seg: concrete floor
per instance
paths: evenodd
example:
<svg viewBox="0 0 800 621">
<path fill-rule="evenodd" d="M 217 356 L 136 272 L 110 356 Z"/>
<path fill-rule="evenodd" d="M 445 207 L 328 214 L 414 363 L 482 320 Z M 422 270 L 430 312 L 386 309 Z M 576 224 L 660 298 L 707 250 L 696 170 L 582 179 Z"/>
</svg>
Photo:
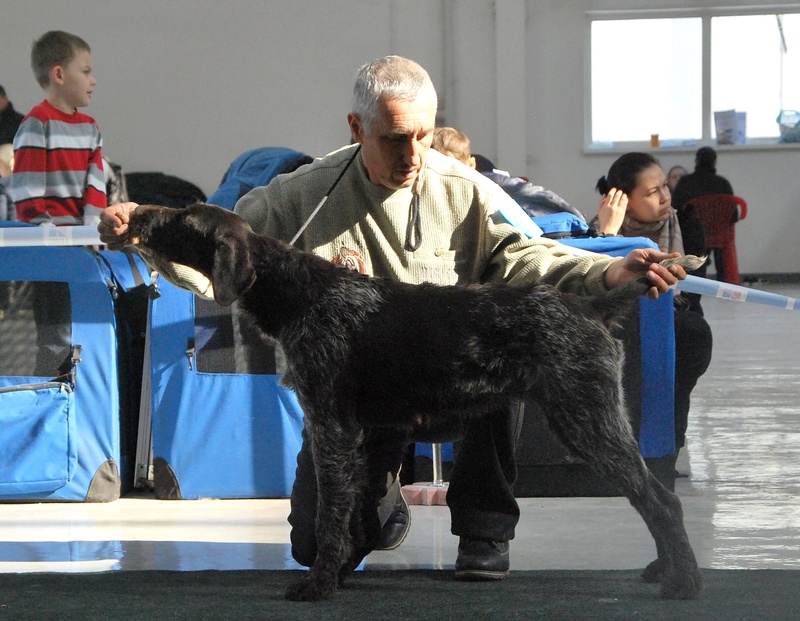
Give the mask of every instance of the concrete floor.
<svg viewBox="0 0 800 621">
<path fill-rule="evenodd" d="M 797 312 L 753 304 L 706 298 L 703 304 L 716 341 L 712 363 L 694 391 L 687 444 L 678 461 L 678 470 L 691 475 L 676 481 L 676 491 L 683 501 L 687 529 L 701 568 L 800 569 L 800 316 Z M 104 504 L 0 504 L 0 572 L 136 570 L 147 569 L 266 569 L 297 568 L 289 556 L 288 500 L 228 500 L 158 501 L 144 494 Z M 512 569 L 640 569 L 655 557 L 655 548 L 645 526 L 624 498 L 528 498 L 519 500 L 523 514 L 511 549 Z M 450 534 L 448 509 L 440 506 L 412 506 L 412 530 L 403 545 L 391 552 L 373 552 L 365 562 L 370 568 L 453 568 L 458 540 Z M 794 297 L 800 296 L 800 285 L 755 284 L 756 288 Z"/>
</svg>

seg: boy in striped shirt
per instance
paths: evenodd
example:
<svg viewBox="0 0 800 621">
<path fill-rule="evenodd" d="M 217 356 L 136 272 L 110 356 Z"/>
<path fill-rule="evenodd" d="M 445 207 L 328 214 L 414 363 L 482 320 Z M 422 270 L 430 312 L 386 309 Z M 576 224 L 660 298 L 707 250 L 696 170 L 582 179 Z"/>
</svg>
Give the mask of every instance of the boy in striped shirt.
<svg viewBox="0 0 800 621">
<path fill-rule="evenodd" d="M 45 100 L 33 108 L 23 120 L 14 140 L 15 166 L 9 190 L 19 220 L 39 224 L 66 225 L 97 225 L 100 213 L 107 205 L 101 148 L 102 140 L 98 126 L 93 118 L 77 110 L 89 104 L 96 82 L 89 45 L 80 37 L 61 31 L 49 31 L 32 45 L 32 66 L 35 77 L 45 93 Z"/>
</svg>

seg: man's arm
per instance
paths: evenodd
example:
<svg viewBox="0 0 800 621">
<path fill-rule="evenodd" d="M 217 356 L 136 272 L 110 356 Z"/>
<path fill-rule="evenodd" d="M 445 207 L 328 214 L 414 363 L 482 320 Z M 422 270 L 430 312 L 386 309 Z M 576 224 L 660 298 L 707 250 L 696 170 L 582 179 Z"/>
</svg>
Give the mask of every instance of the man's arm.
<svg viewBox="0 0 800 621">
<path fill-rule="evenodd" d="M 546 238 L 528 238 L 495 214 L 489 216 L 484 237 L 491 253 L 489 278 L 510 282 L 538 282 L 555 286 L 561 290 L 586 295 L 596 295 L 645 275 L 653 284 L 647 296 L 655 299 L 660 293 L 664 293 L 679 280 L 686 277 L 686 272 L 680 266 L 662 267 L 657 262 L 679 255 L 666 253 L 651 249 L 640 249 L 632 251 L 624 258 L 614 258 L 600 254 L 574 255 L 569 247 Z"/>
</svg>

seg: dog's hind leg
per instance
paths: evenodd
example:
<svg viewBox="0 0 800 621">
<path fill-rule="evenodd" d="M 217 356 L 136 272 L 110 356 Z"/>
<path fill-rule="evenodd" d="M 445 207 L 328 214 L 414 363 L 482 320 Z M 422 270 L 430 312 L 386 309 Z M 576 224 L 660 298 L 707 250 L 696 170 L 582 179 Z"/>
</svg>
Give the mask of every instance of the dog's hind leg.
<svg viewBox="0 0 800 621">
<path fill-rule="evenodd" d="M 361 429 L 354 423 L 342 423 L 329 407 L 324 413 L 316 412 L 315 422 L 311 423 L 306 408 L 306 428 L 312 447 L 317 483 L 317 509 L 316 524 L 317 556 L 309 572 L 301 579 L 289 586 L 286 592 L 286 599 L 297 601 L 316 601 L 330 597 L 336 589 L 341 571 L 353 554 L 353 544 L 350 529 L 350 523 L 356 508 L 356 494 L 360 491 L 363 466 L 360 462 L 359 446 L 362 435 Z"/>
<path fill-rule="evenodd" d="M 595 469 L 617 485 L 644 520 L 656 543 L 657 557 L 643 572 L 643 579 L 648 582 L 661 582 L 661 597 L 667 599 L 692 599 L 700 592 L 702 585 L 702 576 L 699 569 L 684 526 L 682 506 L 678 497 L 663 486 L 647 468 L 636 449 L 638 454 L 629 456 L 629 466 L 622 458 L 620 470 L 605 468 L 597 463 Z M 630 468 L 630 472 L 622 472 L 623 468 Z"/>
<path fill-rule="evenodd" d="M 655 541 L 658 558 L 645 572 L 644 578 L 649 581 L 662 581 L 661 597 L 671 599 L 690 599 L 696 597 L 701 588 L 702 578 L 684 526 L 681 503 L 677 496 L 666 490 L 647 468 L 641 456 L 626 416 L 620 383 L 611 375 L 606 374 L 608 382 L 596 391 L 566 391 L 558 400 L 549 399 L 543 405 L 551 426 L 565 445 L 586 462 L 588 466 L 618 487 L 642 517 Z"/>
</svg>

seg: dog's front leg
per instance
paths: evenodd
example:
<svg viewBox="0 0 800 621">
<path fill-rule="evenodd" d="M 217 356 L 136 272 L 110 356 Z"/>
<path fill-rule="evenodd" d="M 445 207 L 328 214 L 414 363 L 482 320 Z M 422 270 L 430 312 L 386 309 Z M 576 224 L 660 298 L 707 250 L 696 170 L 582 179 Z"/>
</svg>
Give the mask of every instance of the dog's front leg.
<svg viewBox="0 0 800 621">
<path fill-rule="evenodd" d="M 355 425 L 340 425 L 334 413 L 330 412 L 326 421 L 321 424 L 306 422 L 306 429 L 312 446 L 318 490 L 316 523 L 317 557 L 312 567 L 304 578 L 290 585 L 286 592 L 286 598 L 295 601 L 316 601 L 330 597 L 336 590 L 342 569 L 348 563 L 353 551 L 350 523 L 355 509 L 359 474 L 362 470 L 359 455 L 359 447 L 362 435 L 360 428 Z"/>
</svg>

